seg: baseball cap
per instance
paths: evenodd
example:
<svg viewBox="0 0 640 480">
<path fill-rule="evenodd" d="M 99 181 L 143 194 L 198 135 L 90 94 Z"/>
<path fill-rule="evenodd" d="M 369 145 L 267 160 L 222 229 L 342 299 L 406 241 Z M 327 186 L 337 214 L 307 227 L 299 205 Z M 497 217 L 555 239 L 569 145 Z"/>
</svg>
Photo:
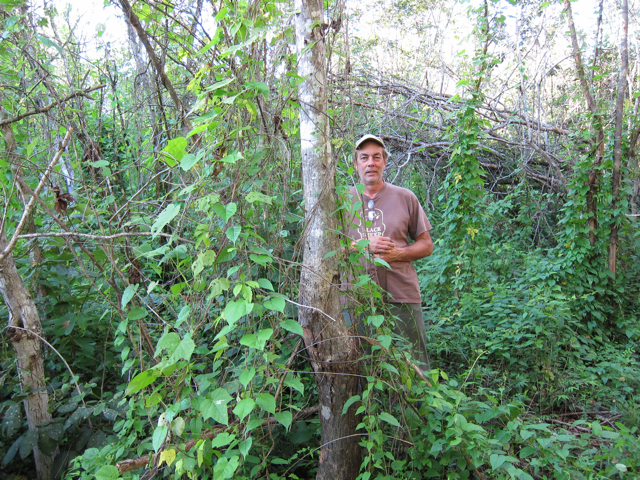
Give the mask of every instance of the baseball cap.
<svg viewBox="0 0 640 480">
<path fill-rule="evenodd" d="M 381 138 L 371 134 L 367 134 L 363 136 L 356 142 L 355 147 L 357 151 L 361 145 L 365 142 L 370 140 L 375 142 L 379 144 L 386 150 L 386 147 L 384 142 Z"/>
</svg>

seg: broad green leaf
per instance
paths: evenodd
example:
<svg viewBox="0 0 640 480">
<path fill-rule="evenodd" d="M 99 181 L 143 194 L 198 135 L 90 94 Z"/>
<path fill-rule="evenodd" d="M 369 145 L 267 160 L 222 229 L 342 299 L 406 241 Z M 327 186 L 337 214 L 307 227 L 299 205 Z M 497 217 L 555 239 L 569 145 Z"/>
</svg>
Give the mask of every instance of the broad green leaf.
<svg viewBox="0 0 640 480">
<path fill-rule="evenodd" d="M 247 202 L 252 203 L 267 203 L 268 205 L 272 205 L 272 197 L 270 197 L 259 192 L 254 191 L 250 191 L 247 195 L 246 198 Z"/>
<path fill-rule="evenodd" d="M 184 172 L 188 171 L 201 159 L 195 155 L 191 154 L 185 154 L 180 162 L 180 166 Z"/>
<path fill-rule="evenodd" d="M 227 445 L 232 442 L 235 438 L 235 436 L 226 432 L 223 432 L 219 434 L 212 440 L 211 447 L 215 448 Z"/>
<path fill-rule="evenodd" d="M 217 256 L 216 252 L 212 250 L 207 250 L 207 251 L 200 253 L 195 261 L 192 266 L 193 272 L 194 275 L 198 275 L 206 266 L 210 266 L 214 264 Z"/>
<path fill-rule="evenodd" d="M 245 459 L 249 452 L 252 445 L 252 437 L 248 437 L 245 441 L 239 443 L 238 448 L 241 454 L 245 457 Z"/>
<path fill-rule="evenodd" d="M 244 299 L 240 299 L 236 301 L 232 301 L 228 302 L 224 310 L 225 318 L 229 324 L 233 324 L 238 321 L 241 317 L 250 313 L 253 309 L 254 304 L 248 302 Z"/>
<path fill-rule="evenodd" d="M 235 243 L 238 238 L 240 234 L 242 229 L 241 226 L 236 225 L 227 229 L 226 233 L 225 231 L 227 237 L 231 242 L 235 244 Z"/>
<path fill-rule="evenodd" d="M 59 53 L 62 58 L 63 55 L 63 51 L 61 47 L 59 45 L 48 38 L 40 35 L 36 34 L 36 37 L 46 46 L 50 47 L 54 47 Z"/>
<path fill-rule="evenodd" d="M 303 336 L 303 329 L 301 325 L 296 321 L 291 319 L 288 319 L 280 322 L 280 326 L 284 329 L 290 332 L 298 335 Z"/>
<path fill-rule="evenodd" d="M 186 138 L 182 137 L 178 137 L 168 141 L 167 146 L 163 150 L 164 155 L 163 158 L 167 164 L 171 167 L 175 166 L 179 162 L 180 162 L 186 153 L 187 143 Z"/>
<path fill-rule="evenodd" d="M 213 471 L 214 475 L 213 480 L 225 480 L 229 479 L 233 477 L 239 465 L 239 455 L 233 455 L 230 460 L 225 457 L 219 459 L 214 467 Z"/>
<path fill-rule="evenodd" d="M 205 91 L 209 92 L 217 90 L 225 86 L 234 81 L 233 77 L 220 81 L 215 83 L 205 88 Z M 207 46 L 209 49 L 211 45 L 207 45 L 203 50 L 207 49 Z"/>
<path fill-rule="evenodd" d="M 117 480 L 119 477 L 119 473 L 118 468 L 112 465 L 103 465 L 95 474 L 95 480 Z"/>
<path fill-rule="evenodd" d="M 272 284 L 269 280 L 264 278 L 259 278 L 258 281 L 259 287 L 267 290 L 274 291 L 273 285 Z"/>
<path fill-rule="evenodd" d="M 125 395 L 130 395 L 135 393 L 150 385 L 157 379 L 160 374 L 157 370 L 147 370 L 136 375 L 127 386 L 125 393 Z"/>
<path fill-rule="evenodd" d="M 123 309 L 124 309 L 137 292 L 138 286 L 137 284 L 131 284 L 127 286 L 122 295 L 121 301 L 121 305 Z"/>
<path fill-rule="evenodd" d="M 223 291 L 227 291 L 230 287 L 230 283 L 228 279 L 224 278 L 219 278 L 211 281 L 209 288 L 209 295 L 212 297 L 216 297 L 220 295 Z"/>
<path fill-rule="evenodd" d="M 350 397 L 345 403 L 343 407 L 342 414 L 343 415 L 345 415 L 351 405 L 361 400 L 361 398 L 358 394 L 354 396 Z"/>
<path fill-rule="evenodd" d="M 267 84 L 263 82 L 247 82 L 246 84 L 249 88 L 253 88 L 259 93 L 265 96 L 266 98 L 269 94 L 269 88 Z"/>
<path fill-rule="evenodd" d="M 290 429 L 289 428 L 292 422 L 292 417 L 293 419 L 291 412 L 287 410 L 288 411 L 276 412 L 274 415 L 278 422 L 285 426 L 286 429 Z"/>
<path fill-rule="evenodd" d="M 245 398 L 240 401 L 233 410 L 234 414 L 239 417 L 241 422 L 247 415 L 249 415 L 256 405 L 256 402 L 251 398 Z"/>
<path fill-rule="evenodd" d="M 161 425 L 156 428 L 153 434 L 152 439 L 152 444 L 153 450 L 157 453 L 163 444 L 170 428 L 166 425 Z"/>
<path fill-rule="evenodd" d="M 240 383 L 246 388 L 251 381 L 254 377 L 256 373 L 256 371 L 255 367 L 251 367 L 243 370 L 239 378 Z"/>
<path fill-rule="evenodd" d="M 250 254 L 250 259 L 254 262 L 262 266 L 266 266 L 268 263 L 272 263 L 273 259 L 268 255 L 262 255 Z"/>
<path fill-rule="evenodd" d="M 187 362 L 190 361 L 192 355 L 195 348 L 195 344 L 189 335 L 182 339 L 182 340 L 175 350 L 171 356 L 170 362 L 176 362 L 182 359 L 186 360 Z"/>
<path fill-rule="evenodd" d="M 214 209 L 215 213 L 219 216 L 226 222 L 236 213 L 237 209 L 237 204 L 233 202 L 228 203 L 230 204 L 224 205 L 219 203 L 214 205 Z"/>
<path fill-rule="evenodd" d="M 239 159 L 243 159 L 244 158 L 241 152 L 236 151 L 224 157 L 220 160 L 221 162 L 230 163 L 236 163 Z M 235 99 L 235 96 L 231 98 Z M 225 102 L 228 103 L 230 102 Z"/>
<path fill-rule="evenodd" d="M 393 416 L 386 412 L 381 412 L 378 416 L 380 420 L 384 421 L 396 427 L 401 427 L 400 423 Z"/>
<path fill-rule="evenodd" d="M 147 316 L 148 313 L 146 308 L 142 307 L 137 307 L 133 309 L 127 314 L 127 319 L 130 320 L 138 320 L 143 318 Z"/>
<path fill-rule="evenodd" d="M 501 465 L 503 465 L 506 459 L 505 455 L 492 454 L 490 457 L 490 461 L 492 469 L 494 470 L 498 469 Z"/>
<path fill-rule="evenodd" d="M 228 419 L 227 404 L 233 399 L 224 389 L 219 388 L 210 394 L 209 398 L 202 399 L 200 402 L 200 409 L 202 414 L 203 420 L 210 418 L 219 423 L 226 425 L 228 425 Z"/>
<path fill-rule="evenodd" d="M 286 304 L 284 299 L 280 297 L 273 297 L 264 302 L 264 307 L 270 310 L 281 312 L 281 313 L 284 312 L 285 306 Z"/>
<path fill-rule="evenodd" d="M 261 392 L 263 393 L 258 394 L 255 401 L 258 406 L 269 413 L 275 414 L 276 408 L 276 402 L 274 396 L 266 392 Z"/>
<path fill-rule="evenodd" d="M 292 388 L 298 391 L 302 394 L 304 394 L 304 386 L 302 382 L 299 378 L 295 377 L 290 373 L 285 377 L 283 384 L 288 387 Z"/>
<path fill-rule="evenodd" d="M 168 355 L 172 355 L 180 343 L 180 338 L 178 334 L 174 332 L 168 332 L 161 337 L 157 344 L 155 352 L 153 357 L 157 357 L 161 354 L 162 350 L 166 350 Z"/>
<path fill-rule="evenodd" d="M 180 211 L 181 206 L 176 204 L 170 204 L 160 213 L 151 227 L 151 232 L 156 234 L 160 232 L 167 224 L 177 216 Z M 155 238 L 155 235 L 152 236 Z"/>
</svg>

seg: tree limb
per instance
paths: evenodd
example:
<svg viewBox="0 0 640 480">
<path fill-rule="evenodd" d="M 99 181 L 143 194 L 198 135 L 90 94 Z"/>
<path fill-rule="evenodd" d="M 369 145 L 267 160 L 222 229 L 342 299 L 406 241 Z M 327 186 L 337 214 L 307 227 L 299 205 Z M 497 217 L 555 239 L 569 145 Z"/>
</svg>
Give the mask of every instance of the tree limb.
<svg viewBox="0 0 640 480">
<path fill-rule="evenodd" d="M 20 233 L 25 225 L 36 202 L 36 198 L 44 187 L 53 168 L 60 158 L 67 146 L 71 138 L 73 131 L 70 127 L 58 151 L 48 166 L 43 175 L 31 198 L 25 208 L 22 217 L 19 222 L 11 239 L 4 250 L 0 254 L 0 262 L 6 258 L 11 252 L 17 243 Z M 1 227 L 4 228 L 4 223 Z"/>
<path fill-rule="evenodd" d="M 100 84 L 102 85 L 95 86 L 85 90 L 74 92 L 59 100 L 53 102 L 41 108 L 37 108 L 11 118 L 0 120 L 0 126 L 1 126 L 13 123 L 23 119 L 27 117 L 43 113 L 46 113 L 55 107 L 69 100 L 79 96 L 84 96 L 89 93 L 99 89 L 104 88 L 107 84 Z"/>
</svg>

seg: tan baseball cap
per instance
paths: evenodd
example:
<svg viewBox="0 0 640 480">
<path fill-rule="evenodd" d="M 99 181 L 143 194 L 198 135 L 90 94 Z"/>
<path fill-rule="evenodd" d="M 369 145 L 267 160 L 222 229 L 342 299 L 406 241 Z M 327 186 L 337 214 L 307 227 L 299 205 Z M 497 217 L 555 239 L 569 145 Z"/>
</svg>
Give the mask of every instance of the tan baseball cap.
<svg viewBox="0 0 640 480">
<path fill-rule="evenodd" d="M 375 142 L 379 144 L 386 150 L 386 147 L 384 142 L 381 138 L 371 134 L 367 134 L 363 136 L 356 142 L 355 147 L 357 151 L 363 143 L 370 140 Z"/>
</svg>

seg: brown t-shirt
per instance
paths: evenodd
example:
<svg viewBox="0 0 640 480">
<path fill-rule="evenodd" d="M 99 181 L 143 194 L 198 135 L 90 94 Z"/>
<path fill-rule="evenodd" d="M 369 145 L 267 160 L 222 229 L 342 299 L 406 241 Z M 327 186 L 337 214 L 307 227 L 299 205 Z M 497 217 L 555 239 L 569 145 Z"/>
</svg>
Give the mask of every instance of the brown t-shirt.
<svg viewBox="0 0 640 480">
<path fill-rule="evenodd" d="M 408 246 L 410 237 L 413 241 L 425 232 L 431 230 L 431 225 L 415 194 L 408 189 L 385 183 L 381 191 L 372 199 L 364 194 L 360 195 L 353 186 L 350 191 L 354 208 L 354 213 L 348 221 L 348 235 L 354 242 L 374 236 L 381 236 L 388 237 L 400 248 Z M 391 270 L 381 267 L 373 267 L 377 270 L 375 277 L 381 287 L 389 293 L 391 302 L 414 303 L 421 303 L 421 297 L 416 270 L 411 262 L 390 262 Z M 373 266 L 369 263 L 367 270 L 370 271 Z M 368 227 L 366 221 L 372 221 Z M 362 204 L 357 205 L 361 200 Z"/>
</svg>

